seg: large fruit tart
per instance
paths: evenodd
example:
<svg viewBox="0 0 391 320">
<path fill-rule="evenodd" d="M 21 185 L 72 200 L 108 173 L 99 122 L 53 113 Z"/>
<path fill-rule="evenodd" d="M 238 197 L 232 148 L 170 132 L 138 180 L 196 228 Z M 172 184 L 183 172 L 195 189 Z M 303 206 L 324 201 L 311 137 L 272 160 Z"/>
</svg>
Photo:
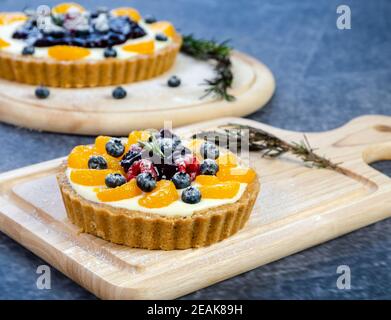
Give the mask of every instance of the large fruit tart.
<svg viewBox="0 0 391 320">
<path fill-rule="evenodd" d="M 76 3 L 63 3 L 51 9 L 47 7 L 47 12 L 43 9 L 28 13 L 0 13 L 0 77 L 23 83 L 56 87 L 93 87 L 129 83 L 154 77 L 168 70 L 173 64 L 181 44 L 181 37 L 170 22 L 164 21 L 157 21 L 152 17 L 142 17 L 138 11 L 132 8 L 100 9 L 91 12 Z"/>
<path fill-rule="evenodd" d="M 97 137 L 94 145 L 78 146 L 73 149 L 58 176 L 58 180 L 69 219 L 84 231 L 112 242 L 138 248 L 173 250 L 205 246 L 219 241 L 235 233 L 242 228 L 248 219 L 259 191 L 259 184 L 254 170 L 243 165 L 239 158 L 230 151 L 220 149 L 213 143 L 199 139 L 189 140 L 182 140 L 170 131 L 164 129 L 160 131 L 134 131 L 126 138 Z"/>
</svg>

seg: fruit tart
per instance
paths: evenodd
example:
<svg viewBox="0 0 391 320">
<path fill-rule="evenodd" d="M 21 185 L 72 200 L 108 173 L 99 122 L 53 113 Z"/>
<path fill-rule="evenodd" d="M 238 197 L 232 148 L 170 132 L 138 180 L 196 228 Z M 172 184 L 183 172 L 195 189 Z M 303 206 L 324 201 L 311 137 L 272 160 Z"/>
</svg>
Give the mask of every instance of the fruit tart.
<svg viewBox="0 0 391 320">
<path fill-rule="evenodd" d="M 33 85 L 43 85 L 55 87 L 72 88 L 105 86 L 129 83 L 152 78 L 161 74 L 170 69 L 174 62 L 181 45 L 182 38 L 176 31 L 174 26 L 169 21 L 157 21 L 151 17 L 143 18 L 137 10 L 132 8 L 100 9 L 91 12 L 76 3 L 63 3 L 50 9 L 24 13 L 14 13 L 6 12 L 0 13 L 0 77 L 5 79 Z"/>
<path fill-rule="evenodd" d="M 68 218 L 84 232 L 89 233 L 115 243 L 137 248 L 172 250 L 206 246 L 217 242 L 234 234 L 244 226 L 249 217 L 259 191 L 259 183 L 255 171 L 243 165 L 242 161 L 233 153 L 219 148 L 213 143 L 199 139 L 189 140 L 182 139 L 168 130 L 164 129 L 160 131 L 132 131 L 127 138 L 97 137 L 94 145 L 77 146 L 72 150 L 57 176 Z"/>
</svg>

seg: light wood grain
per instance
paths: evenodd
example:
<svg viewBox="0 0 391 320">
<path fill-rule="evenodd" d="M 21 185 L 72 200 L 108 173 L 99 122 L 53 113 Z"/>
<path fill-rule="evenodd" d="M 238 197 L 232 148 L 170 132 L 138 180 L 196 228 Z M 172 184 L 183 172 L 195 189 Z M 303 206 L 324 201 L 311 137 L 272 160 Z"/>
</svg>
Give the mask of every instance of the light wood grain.
<svg viewBox="0 0 391 320">
<path fill-rule="evenodd" d="M 308 134 L 308 138 L 313 147 L 319 148 L 318 152 L 342 164 L 350 172 L 348 176 L 325 170 L 307 168 L 294 158 L 286 157 L 276 160 L 268 160 L 251 153 L 251 164 L 255 167 L 261 178 L 261 193 L 247 226 L 236 235 L 210 247 L 180 251 L 152 251 L 129 248 L 112 244 L 87 234 L 78 234 L 78 230 L 67 219 L 54 176 L 62 159 L 58 159 L 0 175 L 0 229 L 21 244 L 41 257 L 99 297 L 109 299 L 164 299 L 175 298 L 328 240 L 391 216 L 391 180 L 366 164 L 372 161 L 391 158 L 391 118 L 379 116 L 365 116 L 354 120 L 343 127 L 329 132 Z M 210 128 L 220 124 L 230 122 L 247 123 L 270 131 L 286 139 L 296 141 L 302 139 L 302 134 L 286 131 L 248 120 L 233 118 L 228 118 L 177 129 L 179 133 L 186 135 L 203 128 Z"/>
<path fill-rule="evenodd" d="M 162 127 L 164 119 L 172 121 L 174 126 L 179 126 L 200 121 L 229 116 L 243 116 L 251 113 L 264 106 L 274 93 L 275 85 L 274 77 L 268 68 L 260 62 L 242 53 L 237 52 L 233 54 L 233 66 L 234 80 L 232 92 L 237 98 L 233 103 L 210 98 L 200 99 L 204 94 L 205 86 L 201 85 L 206 80 L 214 77 L 213 66 L 209 63 L 198 61 L 180 54 L 173 69 L 160 76 L 150 80 L 122 86 L 128 91 L 128 98 L 121 100 L 116 100 L 111 97 L 113 87 L 74 89 L 52 88 L 50 98 L 41 101 L 34 96 L 35 87 L 16 83 L 0 79 L 0 121 L 39 130 L 67 133 L 96 135 L 100 134 L 115 135 L 126 135 L 131 129 L 144 128 Z M 166 84 L 169 77 L 174 74 L 179 76 L 183 84 L 177 88 L 169 88 Z"/>
</svg>

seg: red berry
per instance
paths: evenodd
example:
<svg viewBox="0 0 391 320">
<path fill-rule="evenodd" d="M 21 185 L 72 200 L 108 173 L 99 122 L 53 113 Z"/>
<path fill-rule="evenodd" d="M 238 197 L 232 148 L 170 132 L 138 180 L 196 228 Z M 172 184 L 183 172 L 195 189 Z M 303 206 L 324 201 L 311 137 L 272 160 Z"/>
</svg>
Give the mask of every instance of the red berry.
<svg viewBox="0 0 391 320">
<path fill-rule="evenodd" d="M 199 169 L 199 163 L 196 157 L 197 156 L 191 155 L 187 155 L 185 159 L 187 173 L 198 173 Z"/>
<path fill-rule="evenodd" d="M 186 163 L 184 159 L 182 158 L 181 158 L 177 160 L 176 163 L 179 172 L 186 173 Z"/>
<path fill-rule="evenodd" d="M 177 167 L 179 172 L 183 173 L 187 173 L 189 174 L 192 181 L 194 181 L 199 171 L 199 163 L 196 157 L 197 156 L 195 156 L 191 154 L 187 154 L 182 158 L 178 159 L 176 162 Z"/>
<path fill-rule="evenodd" d="M 141 160 L 137 161 L 135 161 L 129 169 L 126 177 L 128 182 L 129 181 L 133 179 L 133 178 L 137 177 L 137 176 L 140 172 L 140 164 Z"/>
<path fill-rule="evenodd" d="M 139 164 L 140 172 L 141 173 L 150 173 L 156 180 L 157 176 L 157 172 L 156 169 L 154 165 L 151 160 L 146 159 L 142 159 Z"/>
</svg>

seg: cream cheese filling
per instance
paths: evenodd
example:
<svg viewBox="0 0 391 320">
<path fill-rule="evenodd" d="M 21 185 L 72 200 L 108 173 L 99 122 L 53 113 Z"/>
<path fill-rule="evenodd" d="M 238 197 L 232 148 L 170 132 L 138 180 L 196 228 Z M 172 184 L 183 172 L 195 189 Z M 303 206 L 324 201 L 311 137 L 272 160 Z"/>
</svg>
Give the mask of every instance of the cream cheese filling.
<svg viewBox="0 0 391 320">
<path fill-rule="evenodd" d="M 70 178 L 70 176 L 72 169 L 68 168 L 66 174 L 69 182 L 75 192 L 85 199 L 96 203 L 100 203 L 119 208 L 138 211 L 166 216 L 191 216 L 194 212 L 211 208 L 227 204 L 231 204 L 236 202 L 241 198 L 247 187 L 247 183 L 241 183 L 238 191 L 235 197 L 227 199 L 202 199 L 198 204 L 188 204 L 180 200 L 182 190 L 178 190 L 179 199 L 166 207 L 158 208 L 147 208 L 139 205 L 138 201 L 142 196 L 142 195 L 119 201 L 107 202 L 103 202 L 98 199 L 95 191 L 93 190 L 100 186 L 92 186 L 94 187 L 80 185 L 73 182 Z"/>
<path fill-rule="evenodd" d="M 149 28 L 147 24 L 142 20 L 138 23 L 145 31 L 147 34 L 141 38 L 135 39 L 131 39 L 122 44 L 113 46 L 113 47 L 117 52 L 117 59 L 128 59 L 141 54 L 134 52 L 126 51 L 122 48 L 126 45 L 150 40 L 154 40 L 155 46 L 155 52 L 163 49 L 173 42 L 169 36 L 167 41 L 159 41 L 155 40 L 155 36 L 159 33 Z M 0 51 L 6 52 L 11 54 L 20 55 L 22 54 L 23 49 L 26 45 L 25 41 L 20 39 L 13 39 L 12 36 L 16 29 L 23 25 L 25 21 L 17 21 L 12 23 L 4 25 L 0 25 L 0 38 L 10 44 L 9 46 L 0 49 Z M 97 61 L 106 59 L 104 56 L 104 48 L 88 48 L 91 54 L 80 60 L 88 60 Z M 48 58 L 48 47 L 35 47 L 35 54 L 31 57 L 42 58 Z"/>
</svg>

